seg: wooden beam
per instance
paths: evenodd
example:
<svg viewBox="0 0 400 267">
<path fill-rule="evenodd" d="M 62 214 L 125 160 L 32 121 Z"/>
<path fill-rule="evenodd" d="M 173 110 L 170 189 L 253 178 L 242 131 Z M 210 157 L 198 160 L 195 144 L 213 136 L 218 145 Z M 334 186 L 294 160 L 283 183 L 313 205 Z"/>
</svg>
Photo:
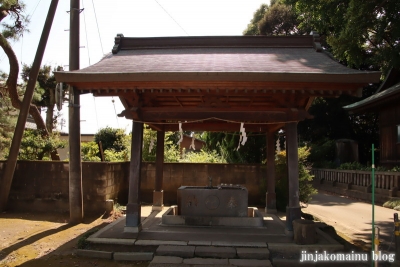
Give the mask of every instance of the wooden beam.
<svg viewBox="0 0 400 267">
<path fill-rule="evenodd" d="M 115 82 L 109 81 L 111 82 L 71 82 L 70 85 L 75 86 L 80 90 L 106 90 L 112 88 L 118 89 L 115 94 L 121 93 L 125 90 L 133 90 L 134 88 L 146 91 L 148 90 L 155 89 L 159 90 L 161 89 L 170 88 L 170 93 L 176 94 L 177 91 L 171 89 L 183 89 L 187 88 L 196 89 L 198 93 L 209 90 L 209 93 L 215 93 L 218 88 L 220 91 L 239 92 L 246 90 L 261 90 L 256 94 L 263 92 L 263 90 L 289 90 L 334 90 L 332 91 L 345 90 L 356 91 L 358 88 L 363 87 L 366 83 L 347 83 L 333 82 L 329 83 L 325 82 L 292 82 L 270 81 L 263 81 L 253 82 L 249 81 L 245 82 L 239 81 L 221 81 L 217 82 L 209 81 L 159 81 L 130 81 Z M 186 93 L 184 89 L 181 93 Z"/>
<path fill-rule="evenodd" d="M 169 108 L 140 108 L 134 107 L 123 111 L 119 116 L 138 121 L 147 122 L 155 122 L 167 120 L 185 121 L 186 120 L 206 120 L 214 118 L 222 120 L 238 122 L 251 121 L 258 121 L 267 123 L 276 122 L 296 121 L 300 121 L 311 117 L 306 110 L 288 109 L 272 109 L 267 111 L 260 109 L 250 109 L 247 107 L 233 110 L 226 108 L 176 108 L 172 110 Z"/>
<path fill-rule="evenodd" d="M 184 123 L 182 127 L 186 130 L 191 131 L 198 131 L 221 132 L 238 132 L 240 129 L 240 123 L 230 123 L 214 121 L 214 122 L 187 123 Z M 276 124 L 246 124 L 245 122 L 245 127 L 247 132 L 254 132 L 265 133 L 271 129 L 275 131 L 284 127 L 284 123 Z M 178 131 L 179 126 L 177 121 L 176 123 L 166 124 L 148 124 L 153 130 L 157 130 L 153 126 L 163 127 L 164 131 Z"/>
</svg>

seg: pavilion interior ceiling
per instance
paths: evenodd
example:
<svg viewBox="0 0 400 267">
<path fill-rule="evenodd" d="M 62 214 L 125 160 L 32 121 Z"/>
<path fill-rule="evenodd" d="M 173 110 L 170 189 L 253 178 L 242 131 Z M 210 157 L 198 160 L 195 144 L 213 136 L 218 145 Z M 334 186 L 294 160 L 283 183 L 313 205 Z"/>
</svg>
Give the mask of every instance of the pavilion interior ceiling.
<svg viewBox="0 0 400 267">
<path fill-rule="evenodd" d="M 133 120 L 147 123 L 155 130 L 177 131 L 179 122 L 184 123 L 183 130 L 202 131 L 239 131 L 240 123 L 245 123 L 246 131 L 261 132 L 280 129 L 286 122 L 300 121 L 311 117 L 307 111 L 316 97 L 337 97 L 342 94 L 359 95 L 362 87 L 371 82 L 379 82 L 380 72 L 363 72 L 349 69 L 334 61 L 322 52 L 318 42 L 318 36 L 282 37 L 249 36 L 227 37 L 191 37 L 127 38 L 120 35 L 116 38 L 113 53 L 106 56 L 98 63 L 87 68 L 73 72 L 56 72 L 56 79 L 67 83 L 83 93 L 91 93 L 95 96 L 118 96 L 125 108 L 120 115 Z"/>
</svg>

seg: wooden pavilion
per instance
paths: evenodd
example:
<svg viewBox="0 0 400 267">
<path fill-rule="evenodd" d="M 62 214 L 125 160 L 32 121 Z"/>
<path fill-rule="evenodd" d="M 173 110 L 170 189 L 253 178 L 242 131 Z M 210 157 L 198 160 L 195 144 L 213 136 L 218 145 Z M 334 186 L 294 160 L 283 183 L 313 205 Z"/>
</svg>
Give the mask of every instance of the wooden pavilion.
<svg viewBox="0 0 400 267">
<path fill-rule="evenodd" d="M 361 113 L 376 112 L 379 117 L 380 159 L 380 165 L 389 168 L 400 166 L 400 107 L 399 103 L 400 99 L 400 70 L 392 68 L 387 75 L 385 80 L 374 95 L 345 107 L 343 108 L 351 113 Z"/>
<path fill-rule="evenodd" d="M 311 117 L 307 111 L 315 97 L 337 97 L 342 94 L 359 95 L 366 84 L 379 82 L 380 73 L 359 71 L 347 68 L 329 57 L 320 46 L 318 33 L 307 36 L 239 36 L 131 38 L 118 34 L 112 52 L 104 57 L 100 62 L 81 70 L 55 73 L 57 81 L 69 84 L 77 94 L 92 93 L 96 96 L 118 96 L 126 109 L 120 115 L 133 120 L 132 133 L 132 150 L 129 183 L 129 198 L 127 206 L 126 231 L 140 231 L 140 185 L 143 124 L 147 124 L 157 132 L 156 178 L 153 199 L 153 208 L 162 207 L 163 167 L 163 143 L 165 131 L 178 131 L 180 122 L 183 130 L 189 131 L 239 131 L 242 122 L 246 132 L 266 133 L 267 143 L 267 201 L 266 210 L 273 213 L 276 209 L 274 164 L 275 150 L 274 133 L 284 127 L 286 134 L 289 186 L 289 202 L 287 206 L 287 230 L 292 231 L 292 220 L 300 218 L 297 145 L 297 122 Z M 75 135 L 75 141 L 79 142 L 79 135 Z M 78 116 L 69 116 L 76 121 Z"/>
</svg>

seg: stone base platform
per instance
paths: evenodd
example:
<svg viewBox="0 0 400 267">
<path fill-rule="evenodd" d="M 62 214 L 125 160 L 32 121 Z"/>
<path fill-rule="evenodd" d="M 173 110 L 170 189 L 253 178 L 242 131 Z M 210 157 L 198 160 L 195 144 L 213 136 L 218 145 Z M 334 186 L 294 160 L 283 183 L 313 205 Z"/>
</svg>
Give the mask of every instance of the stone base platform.
<svg viewBox="0 0 400 267">
<path fill-rule="evenodd" d="M 94 252 L 93 257 L 97 257 L 101 250 L 100 257 L 106 257 L 115 260 L 141 260 L 149 261 L 149 266 L 153 267 L 180 266 L 192 267 L 197 266 L 278 266 L 304 266 L 299 264 L 301 250 L 312 251 L 318 250 L 331 251 L 343 251 L 343 246 L 317 228 L 318 243 L 311 245 L 298 245 L 294 243 L 293 238 L 284 234 L 285 224 L 276 214 L 266 214 L 262 211 L 259 211 L 263 220 L 263 227 L 203 226 L 171 225 L 162 224 L 162 218 L 168 209 L 160 212 L 151 210 L 151 205 L 147 213 L 142 206 L 142 215 L 147 216 L 142 218 L 142 230 L 138 233 L 123 233 L 126 218 L 122 217 L 113 223 L 103 228 L 88 238 L 92 248 L 99 250 Z M 77 253 L 83 256 L 90 256 L 90 252 L 84 251 Z"/>
<path fill-rule="evenodd" d="M 220 226 L 243 227 L 263 227 L 263 216 L 256 207 L 248 207 L 248 217 L 230 217 L 208 216 L 182 216 L 177 214 L 178 206 L 171 206 L 162 216 L 162 225 L 176 225 L 199 226 Z"/>
</svg>

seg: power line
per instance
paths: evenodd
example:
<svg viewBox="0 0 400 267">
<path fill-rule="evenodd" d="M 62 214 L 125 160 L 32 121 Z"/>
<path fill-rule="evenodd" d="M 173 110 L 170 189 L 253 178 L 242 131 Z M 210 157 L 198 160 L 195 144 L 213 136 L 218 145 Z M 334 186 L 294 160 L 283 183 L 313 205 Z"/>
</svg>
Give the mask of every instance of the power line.
<svg viewBox="0 0 400 267">
<path fill-rule="evenodd" d="M 94 4 L 93 0 L 92 1 L 92 2 L 95 18 L 97 27 L 99 38 L 102 51 L 102 52 L 104 56 L 104 51 L 103 49 L 102 42 L 99 29 L 97 17 Z"/>
<path fill-rule="evenodd" d="M 86 40 L 87 46 L 88 59 L 89 65 L 91 65 L 90 56 L 89 41 L 87 32 L 87 28 L 85 12 L 83 12 L 84 23 L 85 31 Z M 99 126 L 97 112 L 97 108 L 95 99 L 94 95 L 92 96 L 93 98 L 95 110 L 96 122 L 97 125 L 97 129 L 96 133 L 99 129 Z M 82 0 L 82 8 L 84 11 L 84 0 Z"/>
<path fill-rule="evenodd" d="M 23 63 L 22 59 L 23 57 L 23 40 L 24 36 L 22 33 L 21 43 L 21 47 L 20 62 L 21 66 Z M 33 17 L 33 15 L 34 15 L 37 8 L 41 2 L 41 0 L 39 0 L 36 5 L 32 12 L 27 16 L 28 19 Z"/>
<path fill-rule="evenodd" d="M 89 43 L 88 39 L 87 30 L 86 18 L 85 13 L 86 12 L 83 12 L 84 21 L 85 32 L 87 47 L 87 51 L 88 55 L 89 65 L 91 65 L 90 60 L 89 44 L 88 41 Z M 84 11 L 84 1 L 83 0 L 81 1 L 82 3 L 82 7 L 83 11 Z"/>
<path fill-rule="evenodd" d="M 33 11 L 33 12 L 28 16 L 33 17 L 34 14 L 37 8 L 41 1 L 42 0 L 39 0 Z"/>
<path fill-rule="evenodd" d="M 182 26 L 173 18 L 161 4 L 156 0 L 155 1 L 165 12 L 181 29 L 186 33 L 186 35 L 190 36 Z"/>
</svg>

